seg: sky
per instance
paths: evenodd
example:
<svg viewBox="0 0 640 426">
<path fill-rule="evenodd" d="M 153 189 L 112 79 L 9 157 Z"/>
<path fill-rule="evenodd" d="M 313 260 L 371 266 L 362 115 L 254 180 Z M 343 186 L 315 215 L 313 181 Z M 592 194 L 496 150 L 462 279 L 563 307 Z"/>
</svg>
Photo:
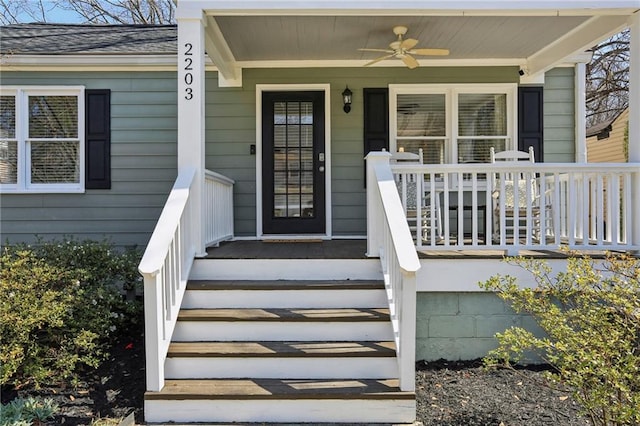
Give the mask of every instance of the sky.
<svg viewBox="0 0 640 426">
<path fill-rule="evenodd" d="M 78 15 L 76 13 L 64 10 L 59 7 L 55 7 L 55 1 L 43 1 L 46 12 L 46 16 L 47 22 L 54 23 L 79 23 L 83 22 L 82 18 Z M 17 16 L 21 23 L 29 23 L 35 21 L 27 13 Z M 27 0 L 34 5 L 38 5 L 36 0 Z M 12 0 L 5 0 L 11 3 Z"/>
</svg>

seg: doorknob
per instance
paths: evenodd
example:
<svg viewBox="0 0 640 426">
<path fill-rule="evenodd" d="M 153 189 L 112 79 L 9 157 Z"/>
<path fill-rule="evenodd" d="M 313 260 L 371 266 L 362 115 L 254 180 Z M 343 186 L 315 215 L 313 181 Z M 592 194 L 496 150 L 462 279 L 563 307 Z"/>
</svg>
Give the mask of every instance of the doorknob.
<svg viewBox="0 0 640 426">
<path fill-rule="evenodd" d="M 325 167 L 324 166 L 320 166 L 318 170 L 321 172 L 324 172 L 325 171 Z"/>
</svg>

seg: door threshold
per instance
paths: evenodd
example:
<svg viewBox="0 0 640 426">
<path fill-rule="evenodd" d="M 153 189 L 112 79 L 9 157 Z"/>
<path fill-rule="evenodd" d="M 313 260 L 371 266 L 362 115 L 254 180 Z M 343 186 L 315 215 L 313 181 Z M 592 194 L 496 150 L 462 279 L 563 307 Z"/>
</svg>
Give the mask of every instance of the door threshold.
<svg viewBox="0 0 640 426">
<path fill-rule="evenodd" d="M 293 243 L 310 242 L 321 242 L 327 240 L 331 240 L 331 237 L 324 235 L 264 235 L 258 238 L 258 239 L 268 243 L 271 242 L 289 242 Z"/>
</svg>

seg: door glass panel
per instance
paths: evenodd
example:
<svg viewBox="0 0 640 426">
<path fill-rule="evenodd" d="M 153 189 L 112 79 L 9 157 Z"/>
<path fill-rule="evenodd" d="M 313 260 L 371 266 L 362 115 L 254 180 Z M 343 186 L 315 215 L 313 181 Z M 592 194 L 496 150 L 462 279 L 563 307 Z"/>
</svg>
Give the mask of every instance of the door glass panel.
<svg viewBox="0 0 640 426">
<path fill-rule="evenodd" d="M 300 122 L 300 102 L 287 102 L 287 123 L 290 124 L 299 124 Z"/>
<path fill-rule="evenodd" d="M 301 130 L 300 136 L 301 142 L 301 146 L 304 147 L 312 147 L 313 145 L 313 126 L 311 125 L 303 125 L 300 130 Z"/>
<path fill-rule="evenodd" d="M 313 102 L 288 101 L 274 103 L 274 149 L 273 153 L 274 163 L 274 207 L 273 216 L 280 218 L 314 218 L 313 179 Z M 286 145 L 286 149 L 282 148 Z"/>
<path fill-rule="evenodd" d="M 275 125 L 274 128 L 274 146 L 277 147 L 285 147 L 286 145 L 287 137 L 286 126 L 282 125 Z"/>
<path fill-rule="evenodd" d="M 286 103 L 284 102 L 275 102 L 274 105 L 274 124 L 279 125 L 286 124 Z"/>
<path fill-rule="evenodd" d="M 301 116 L 300 123 L 307 125 L 312 125 L 313 123 L 313 106 L 312 102 L 302 102 L 300 106 L 300 114 Z"/>
</svg>

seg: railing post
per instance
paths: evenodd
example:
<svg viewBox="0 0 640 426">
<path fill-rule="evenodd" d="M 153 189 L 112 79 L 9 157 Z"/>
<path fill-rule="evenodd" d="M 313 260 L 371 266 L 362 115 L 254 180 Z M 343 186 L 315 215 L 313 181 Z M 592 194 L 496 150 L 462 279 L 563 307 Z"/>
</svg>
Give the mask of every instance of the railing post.
<svg viewBox="0 0 640 426">
<path fill-rule="evenodd" d="M 163 310 L 162 289 L 160 280 L 161 274 L 159 273 L 154 276 L 149 274 L 144 274 L 144 301 L 145 323 L 145 343 L 146 373 L 146 387 L 147 391 L 160 391 L 164 385 L 164 356 L 159 349 L 161 340 L 163 339 L 163 320 L 164 314 Z"/>
<path fill-rule="evenodd" d="M 416 300 L 417 296 L 416 287 L 417 275 L 416 271 L 408 272 L 402 270 L 402 289 L 401 316 L 399 324 L 400 330 L 400 361 L 399 370 L 400 387 L 402 391 L 415 391 L 415 364 L 416 342 Z"/>
<path fill-rule="evenodd" d="M 640 117 L 640 11 L 636 11 L 631 17 L 630 22 L 630 28 L 631 36 L 629 46 L 629 121 L 628 143 L 629 163 L 640 163 L 640 120 L 637 119 Z M 632 192 L 635 196 L 632 197 L 632 207 L 630 220 L 632 229 L 632 244 L 636 247 L 640 247 L 640 198 L 636 195 L 640 193 L 640 171 L 636 170 L 632 175 Z"/>
<path fill-rule="evenodd" d="M 188 225 L 191 234 L 188 240 L 193 247 L 197 256 L 206 256 L 204 237 L 204 201 L 205 133 L 205 73 L 204 18 L 201 11 L 193 13 L 178 8 L 178 82 L 178 174 L 186 167 L 192 167 L 196 170 L 190 196 L 192 209 Z"/>
<path fill-rule="evenodd" d="M 367 196 L 366 202 L 367 208 L 367 248 L 366 257 L 379 257 L 380 239 L 380 227 L 383 222 L 383 208 L 381 203 L 375 170 L 376 166 L 386 164 L 388 168 L 391 154 L 387 152 L 371 152 L 365 157 L 366 163 L 366 174 Z"/>
</svg>

